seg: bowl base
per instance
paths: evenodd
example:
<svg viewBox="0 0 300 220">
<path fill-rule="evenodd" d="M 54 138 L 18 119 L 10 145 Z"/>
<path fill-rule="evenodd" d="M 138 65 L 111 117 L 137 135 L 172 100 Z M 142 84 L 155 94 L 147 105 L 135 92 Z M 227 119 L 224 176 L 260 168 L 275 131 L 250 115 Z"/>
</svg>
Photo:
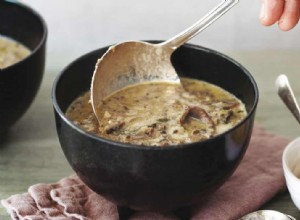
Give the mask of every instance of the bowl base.
<svg viewBox="0 0 300 220">
<path fill-rule="evenodd" d="M 0 146 L 6 142 L 8 138 L 8 134 L 10 132 L 7 130 L 0 130 Z"/>
<path fill-rule="evenodd" d="M 185 206 L 187 207 L 181 207 L 177 209 L 172 211 L 179 219 L 184 220 L 189 220 L 190 218 L 191 211 L 191 207 L 189 206 Z M 129 219 L 129 217 L 133 215 L 136 211 L 128 207 L 122 206 L 117 206 L 119 218 L 121 220 L 125 220 Z"/>
</svg>

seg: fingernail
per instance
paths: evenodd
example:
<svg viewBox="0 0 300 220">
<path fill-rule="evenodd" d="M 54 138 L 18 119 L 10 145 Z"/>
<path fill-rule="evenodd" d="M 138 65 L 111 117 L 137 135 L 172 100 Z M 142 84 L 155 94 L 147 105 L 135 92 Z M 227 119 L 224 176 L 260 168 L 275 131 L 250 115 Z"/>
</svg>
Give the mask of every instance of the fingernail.
<svg viewBox="0 0 300 220">
<path fill-rule="evenodd" d="M 264 20 L 265 16 L 266 16 L 265 13 L 265 5 L 263 2 L 261 7 L 260 14 L 260 19 Z"/>
<path fill-rule="evenodd" d="M 281 18 L 278 22 L 278 24 L 279 28 L 283 31 L 288 31 L 294 27 L 292 26 L 290 26 L 287 22 L 286 24 L 286 20 L 282 19 Z"/>
</svg>

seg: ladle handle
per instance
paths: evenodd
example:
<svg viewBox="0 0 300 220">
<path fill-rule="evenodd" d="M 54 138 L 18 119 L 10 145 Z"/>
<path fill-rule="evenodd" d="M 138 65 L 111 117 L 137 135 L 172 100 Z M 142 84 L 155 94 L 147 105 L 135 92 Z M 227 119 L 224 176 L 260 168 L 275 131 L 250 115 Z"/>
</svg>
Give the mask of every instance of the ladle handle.
<svg viewBox="0 0 300 220">
<path fill-rule="evenodd" d="M 277 91 L 279 96 L 288 108 L 292 113 L 298 122 L 300 123 L 300 110 L 297 102 L 293 92 L 290 86 L 288 79 L 285 75 L 281 75 L 277 77 L 276 83 Z"/>
<path fill-rule="evenodd" d="M 202 18 L 190 27 L 185 30 L 172 38 L 162 43 L 162 45 L 170 48 L 171 49 L 175 50 L 183 44 L 191 39 L 205 29 L 211 24 L 219 18 L 235 5 L 240 1 L 238 0 L 223 0 L 223 2 L 221 3 L 212 10 Z"/>
</svg>

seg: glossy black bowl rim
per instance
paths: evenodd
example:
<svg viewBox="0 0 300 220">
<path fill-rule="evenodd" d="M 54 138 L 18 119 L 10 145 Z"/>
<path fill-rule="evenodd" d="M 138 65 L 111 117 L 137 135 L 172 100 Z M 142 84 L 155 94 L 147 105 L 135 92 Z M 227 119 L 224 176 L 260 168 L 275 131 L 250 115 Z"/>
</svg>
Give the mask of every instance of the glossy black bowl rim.
<svg viewBox="0 0 300 220">
<path fill-rule="evenodd" d="M 60 116 L 67 124 L 78 132 L 84 135 L 97 141 L 104 142 L 111 145 L 119 147 L 129 148 L 137 150 L 156 150 L 163 151 L 168 150 L 181 149 L 195 146 L 195 144 L 200 143 L 207 143 L 222 136 L 224 136 L 243 124 L 255 113 L 259 98 L 259 93 L 257 85 L 253 77 L 248 70 L 239 63 L 233 59 L 219 52 L 212 49 L 206 48 L 202 46 L 187 43 L 182 46 L 196 49 L 200 49 L 206 52 L 215 54 L 233 63 L 241 69 L 247 76 L 254 88 L 255 95 L 255 99 L 252 107 L 250 111 L 248 112 L 246 117 L 233 127 L 226 131 L 213 137 L 203 141 L 188 143 L 177 145 L 172 145 L 161 147 L 143 145 L 139 145 L 119 142 L 97 136 L 97 135 L 90 133 L 82 129 L 66 117 L 65 113 L 61 110 L 58 103 L 56 98 L 56 94 L 57 86 L 62 76 L 67 69 L 75 63 L 82 59 L 89 56 L 94 53 L 102 49 L 108 48 L 111 46 L 105 46 L 92 51 L 85 54 L 81 56 L 74 60 L 63 69 L 56 77 L 53 83 L 52 92 L 52 103 L 55 110 Z M 152 40 L 149 42 L 162 42 L 160 41 Z"/>
<path fill-rule="evenodd" d="M 41 23 L 43 30 L 43 35 L 40 41 L 36 47 L 32 50 L 31 50 L 29 55 L 17 62 L 4 68 L 0 68 L 0 73 L 8 69 L 13 68 L 18 65 L 24 62 L 29 59 L 42 47 L 45 42 L 47 38 L 48 32 L 47 25 L 43 17 L 36 11 L 34 9 L 23 3 L 18 2 L 13 0 L 4 0 L 4 3 L 10 4 L 28 11 L 29 12 L 35 16 Z"/>
</svg>

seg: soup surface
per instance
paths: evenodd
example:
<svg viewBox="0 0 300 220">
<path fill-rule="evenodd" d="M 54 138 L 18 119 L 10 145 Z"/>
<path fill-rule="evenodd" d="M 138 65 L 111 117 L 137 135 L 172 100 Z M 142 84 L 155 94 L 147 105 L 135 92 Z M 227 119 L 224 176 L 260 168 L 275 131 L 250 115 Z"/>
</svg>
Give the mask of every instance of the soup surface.
<svg viewBox="0 0 300 220">
<path fill-rule="evenodd" d="M 3 36 L 0 35 L 0 68 L 5 68 L 23 59 L 28 56 L 31 52 L 29 49 L 20 43 L 10 38 Z"/>
<path fill-rule="evenodd" d="M 101 119 L 99 124 L 94 114 L 90 101 L 90 92 L 87 92 L 72 103 L 67 110 L 66 114 L 69 119 L 85 130 L 105 138 L 120 142 L 151 146 L 164 146 L 195 142 L 210 138 L 231 128 L 243 119 L 247 114 L 244 104 L 232 94 L 216 86 L 203 81 L 193 79 L 183 78 L 181 80 L 184 88 L 175 84 L 159 82 L 140 84 L 130 86 L 116 92 L 104 99 L 102 103 L 99 107 Z"/>
</svg>

